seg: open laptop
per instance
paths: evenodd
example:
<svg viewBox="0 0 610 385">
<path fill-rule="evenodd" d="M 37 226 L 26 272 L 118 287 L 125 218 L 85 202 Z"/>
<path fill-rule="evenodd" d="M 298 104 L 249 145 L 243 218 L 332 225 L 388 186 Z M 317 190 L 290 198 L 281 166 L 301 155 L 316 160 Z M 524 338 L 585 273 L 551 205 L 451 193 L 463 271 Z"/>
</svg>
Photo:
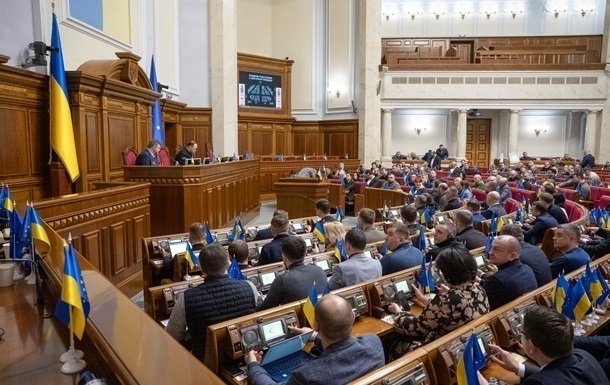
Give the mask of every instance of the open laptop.
<svg viewBox="0 0 610 385">
<path fill-rule="evenodd" d="M 172 242 L 170 241 L 169 245 L 170 253 L 172 258 L 176 256 L 178 254 L 186 252 L 187 244 L 188 243 L 184 241 Z"/>
<path fill-rule="evenodd" d="M 292 372 L 309 361 L 315 359 L 309 354 L 301 349 L 305 346 L 313 332 L 308 332 L 285 340 L 269 347 L 269 348 L 261 363 L 262 366 L 276 382 L 282 382 L 288 379 Z"/>
</svg>

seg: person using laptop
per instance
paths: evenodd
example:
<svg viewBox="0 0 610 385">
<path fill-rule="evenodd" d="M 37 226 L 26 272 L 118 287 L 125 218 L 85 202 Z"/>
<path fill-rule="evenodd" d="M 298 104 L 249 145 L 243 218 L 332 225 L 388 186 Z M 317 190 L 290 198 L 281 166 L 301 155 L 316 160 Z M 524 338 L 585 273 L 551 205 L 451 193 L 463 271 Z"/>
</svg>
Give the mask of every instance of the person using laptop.
<svg viewBox="0 0 610 385">
<path fill-rule="evenodd" d="M 190 164 L 194 164 L 195 158 L 195 154 L 198 144 L 194 141 L 189 141 L 186 146 L 181 148 L 181 149 L 176 156 L 175 159 L 176 162 L 181 165 Z"/>
<path fill-rule="evenodd" d="M 192 250 L 196 253 L 198 253 L 202 250 L 204 246 L 205 234 L 205 228 L 203 224 L 199 222 L 195 222 L 190 225 L 188 233 L 188 240 L 191 245 Z M 169 255 L 164 257 L 163 262 L 163 268 L 174 268 L 174 255 Z"/>
<path fill-rule="evenodd" d="M 322 352 L 318 358 L 306 362 L 300 366 L 292 369 L 281 384 L 344 384 L 357 379 L 385 365 L 383 346 L 379 337 L 373 334 L 365 334 L 358 337 L 351 337 L 352 328 L 355 317 L 350 303 L 342 297 L 328 293 L 320 299 L 315 309 L 315 328 L 309 339 L 315 341 L 315 347 Z M 255 385 L 273 385 L 278 384 L 261 363 L 263 360 L 261 351 L 250 351 L 245 358 L 248 369 L 249 383 Z M 309 333 L 313 330 L 308 328 L 292 329 L 297 333 Z"/>
</svg>

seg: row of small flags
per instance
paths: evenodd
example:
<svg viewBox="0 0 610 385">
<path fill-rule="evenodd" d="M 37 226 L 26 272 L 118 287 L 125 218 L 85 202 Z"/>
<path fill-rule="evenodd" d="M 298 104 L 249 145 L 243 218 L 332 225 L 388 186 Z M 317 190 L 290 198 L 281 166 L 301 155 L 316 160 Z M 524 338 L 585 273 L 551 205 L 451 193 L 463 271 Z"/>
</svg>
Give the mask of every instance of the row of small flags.
<svg viewBox="0 0 610 385">
<path fill-rule="evenodd" d="M 610 216 L 608 212 L 600 208 L 596 208 L 590 211 L 590 221 L 591 225 L 597 227 L 605 229 L 610 229 Z"/>
<path fill-rule="evenodd" d="M 284 161 L 284 155 L 282 154 L 281 153 L 278 157 L 278 161 Z M 323 160 L 327 160 L 327 155 L 323 153 L 322 158 Z M 307 158 L 306 154 L 303 154 L 302 157 L 303 160 L 307 160 Z M 270 158 L 274 159 L 274 155 L 272 152 L 270 155 Z M 293 154 L 292 152 L 291 157 L 294 157 L 294 153 Z M 316 156 L 315 152 L 312 156 Z"/>
<path fill-rule="evenodd" d="M 593 311 L 594 305 L 601 305 L 610 294 L 610 290 L 599 269 L 592 272 L 588 261 L 587 263 L 585 273 L 580 279 L 567 281 L 562 273 L 557 279 L 556 286 L 552 294 L 552 307 L 560 313 L 571 319 L 581 322 L 585 315 Z"/>
</svg>

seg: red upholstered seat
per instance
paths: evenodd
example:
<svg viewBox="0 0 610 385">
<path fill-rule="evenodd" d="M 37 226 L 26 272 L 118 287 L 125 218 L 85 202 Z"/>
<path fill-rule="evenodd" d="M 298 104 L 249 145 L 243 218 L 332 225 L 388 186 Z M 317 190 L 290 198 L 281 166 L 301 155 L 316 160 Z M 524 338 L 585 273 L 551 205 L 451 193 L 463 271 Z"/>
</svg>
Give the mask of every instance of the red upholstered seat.
<svg viewBox="0 0 610 385">
<path fill-rule="evenodd" d="M 354 189 L 354 193 L 357 194 L 363 194 L 364 192 L 365 187 L 363 182 L 355 182 Z"/>
<path fill-rule="evenodd" d="M 510 214 L 517 211 L 520 207 L 520 203 L 519 203 L 515 200 L 511 198 L 509 198 L 506 202 L 504 206 L 505 210 L 506 210 L 507 214 Z"/>
<path fill-rule="evenodd" d="M 532 202 L 536 200 L 536 195 L 537 195 L 535 191 L 520 189 L 514 188 L 510 188 L 511 192 L 511 197 L 516 200 L 518 201 L 522 201 L 524 199 L 529 199 L 531 203 Z"/>
<path fill-rule="evenodd" d="M 160 164 L 163 166 L 169 166 L 171 165 L 171 161 L 169 155 L 169 150 L 167 146 L 163 145 L 162 145 L 158 155 L 159 157 Z"/>
<path fill-rule="evenodd" d="M 563 193 L 565 193 L 566 199 L 569 200 L 576 202 L 579 201 L 579 195 L 577 191 L 571 189 L 559 188 L 558 187 L 558 192 Z"/>
<path fill-rule="evenodd" d="M 590 200 L 595 202 L 595 207 L 599 207 L 600 201 L 602 197 L 606 196 L 610 196 L 610 189 L 601 187 L 597 187 L 593 186 L 591 188 Z M 606 206 L 601 206 L 604 207 Z"/>
<path fill-rule="evenodd" d="M 486 200 L 487 194 L 485 191 L 477 189 L 473 189 L 472 191 L 473 197 L 477 199 L 478 201 L 483 202 Z"/>
<path fill-rule="evenodd" d="M 516 188 L 517 186 L 517 182 L 507 182 L 510 188 L 511 187 Z"/>
<path fill-rule="evenodd" d="M 603 195 L 599 200 L 597 205 L 601 208 L 605 208 L 606 206 L 610 204 L 610 196 L 608 195 Z"/>
<path fill-rule="evenodd" d="M 137 157 L 137 150 L 133 147 L 129 146 L 122 151 L 123 161 L 124 159 L 124 165 L 128 166 L 132 166 L 135 165 Z"/>
<path fill-rule="evenodd" d="M 565 209 L 568 216 L 568 221 L 572 222 L 576 221 L 584 216 L 584 211 L 582 207 L 572 201 L 566 200 L 565 205 Z"/>
</svg>

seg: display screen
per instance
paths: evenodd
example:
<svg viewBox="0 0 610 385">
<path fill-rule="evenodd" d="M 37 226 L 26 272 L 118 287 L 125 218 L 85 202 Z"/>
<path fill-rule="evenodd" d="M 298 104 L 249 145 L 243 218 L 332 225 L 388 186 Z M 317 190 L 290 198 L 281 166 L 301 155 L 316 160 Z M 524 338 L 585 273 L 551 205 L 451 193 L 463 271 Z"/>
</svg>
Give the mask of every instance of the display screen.
<svg viewBox="0 0 610 385">
<path fill-rule="evenodd" d="M 366 250 L 368 251 L 364 251 L 365 256 L 370 257 L 368 258 L 373 258 L 372 254 L 370 250 Z"/>
<path fill-rule="evenodd" d="M 358 309 L 358 308 L 355 297 L 351 296 L 346 298 L 350 303 L 353 311 L 357 311 Z"/>
<path fill-rule="evenodd" d="M 271 285 L 275 279 L 275 273 L 271 272 L 272 273 L 267 273 L 261 274 L 261 280 L 263 285 Z"/>
<path fill-rule="evenodd" d="M 478 343 L 480 347 L 482 352 L 485 354 L 486 354 L 486 346 L 482 338 L 480 337 L 478 337 Z"/>
<path fill-rule="evenodd" d="M 427 235 L 425 239 L 426 241 L 426 247 L 429 247 L 434 246 L 434 237 L 428 236 Z"/>
<path fill-rule="evenodd" d="M 437 218 L 436 218 L 438 223 L 444 223 L 445 221 L 445 220 L 444 216 L 437 216 Z"/>
<path fill-rule="evenodd" d="M 238 98 L 239 107 L 256 107 L 282 109 L 282 87 L 281 89 L 282 77 L 279 75 L 274 75 L 244 71 L 239 71 Z"/>
<path fill-rule="evenodd" d="M 284 328 L 282 320 L 276 320 L 278 321 L 271 322 L 267 324 L 262 324 L 262 330 L 265 342 L 267 342 L 284 336 L 285 334 Z"/>
<path fill-rule="evenodd" d="M 302 230 L 302 224 L 300 223 L 293 223 L 292 225 L 294 230 L 296 231 L 298 230 Z"/>
<path fill-rule="evenodd" d="M 175 257 L 175 255 L 186 252 L 187 242 L 173 242 L 169 244 L 170 252 L 172 257 Z"/>
<path fill-rule="evenodd" d="M 406 280 L 404 281 L 395 282 L 396 290 L 397 292 L 401 291 L 406 294 L 409 294 L 410 292 L 409 286 L 407 281 Z"/>
<path fill-rule="evenodd" d="M 219 242 L 228 241 L 228 233 L 218 233 L 216 235 L 218 243 Z"/>
<path fill-rule="evenodd" d="M 312 240 L 310 238 L 306 238 L 305 240 L 304 238 L 304 241 L 306 245 L 306 247 L 311 248 L 312 246 Z"/>
<path fill-rule="evenodd" d="M 474 257 L 477 264 L 477 267 L 481 267 L 485 265 L 485 260 L 483 256 L 484 255 L 478 255 Z"/>
<path fill-rule="evenodd" d="M 260 256 L 262 250 L 262 246 L 258 246 L 257 249 L 258 255 Z"/>
<path fill-rule="evenodd" d="M 398 217 L 398 211 L 396 210 L 390 210 L 390 212 L 389 212 L 391 217 Z"/>
<path fill-rule="evenodd" d="M 320 261 L 316 261 L 316 265 L 323 269 L 324 270 L 328 270 L 330 268 L 328 260 L 324 260 Z"/>
</svg>

